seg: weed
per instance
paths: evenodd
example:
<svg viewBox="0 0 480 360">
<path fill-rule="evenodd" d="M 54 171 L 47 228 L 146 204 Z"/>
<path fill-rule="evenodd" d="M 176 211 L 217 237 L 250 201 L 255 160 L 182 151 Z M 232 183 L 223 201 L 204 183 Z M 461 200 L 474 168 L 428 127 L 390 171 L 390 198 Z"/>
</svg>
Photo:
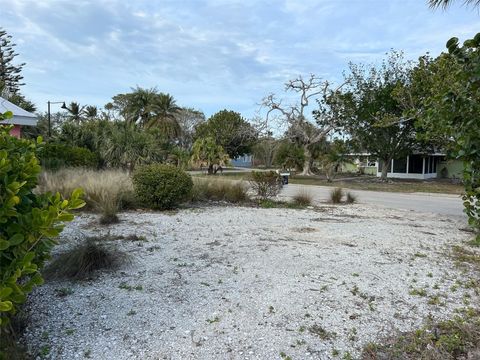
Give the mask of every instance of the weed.
<svg viewBox="0 0 480 360">
<path fill-rule="evenodd" d="M 268 309 L 271 314 L 275 313 L 275 308 L 274 307 L 270 305 Z"/>
<path fill-rule="evenodd" d="M 117 286 L 121 289 L 123 289 L 129 291 L 138 290 L 136 291 L 141 291 L 143 290 L 143 286 L 141 285 L 132 286 L 125 282 L 121 282 L 119 286 Z"/>
<path fill-rule="evenodd" d="M 414 257 L 423 258 L 427 257 L 427 255 L 422 253 L 417 252 L 417 253 L 414 254 Z"/>
<path fill-rule="evenodd" d="M 419 296 L 423 297 L 427 296 L 427 293 L 425 289 L 421 288 L 415 288 L 409 291 L 409 295 L 415 296 Z"/>
<path fill-rule="evenodd" d="M 84 357 L 86 358 L 90 358 L 91 356 L 91 350 L 89 349 L 84 352 Z"/>
<path fill-rule="evenodd" d="M 136 315 L 137 312 L 135 310 L 131 309 L 127 314 L 127 316 L 131 316 Z"/>
<path fill-rule="evenodd" d="M 333 356 L 335 357 L 340 355 L 340 351 L 337 349 L 333 348 L 332 351 L 332 356 Z"/>
<path fill-rule="evenodd" d="M 292 360 L 290 356 L 286 355 L 286 353 L 282 352 L 280 352 L 280 357 L 284 360 Z"/>
<path fill-rule="evenodd" d="M 55 278 L 67 278 L 80 280 L 91 277 L 96 271 L 100 270 L 115 269 L 125 262 L 127 258 L 126 254 L 112 248 L 107 248 L 94 241 L 88 240 L 85 242 L 57 256 L 48 266 L 45 270 L 46 275 Z"/>
<path fill-rule="evenodd" d="M 351 276 L 355 277 L 359 277 L 359 274 L 355 272 L 351 274 L 353 275 Z"/>
<path fill-rule="evenodd" d="M 326 340 L 332 339 L 336 337 L 336 333 L 327 331 L 322 327 L 320 325 L 314 324 L 308 328 L 309 332 L 321 338 L 319 339 Z"/>
<path fill-rule="evenodd" d="M 69 295 L 71 295 L 75 292 L 70 288 L 69 288 L 63 287 L 65 288 L 55 289 L 54 291 L 57 297 L 65 297 Z"/>
<path fill-rule="evenodd" d="M 461 316 L 457 315 L 453 319 L 445 321 L 437 322 L 430 321 L 427 325 L 417 330 L 401 334 L 392 338 L 386 339 L 385 344 L 377 344 L 371 343 L 364 347 L 361 358 L 366 360 L 383 359 L 458 359 L 475 358 L 479 354 L 480 346 L 480 315 L 478 311 L 470 308 L 461 310 Z"/>
<path fill-rule="evenodd" d="M 75 329 L 66 329 L 65 332 L 66 335 L 73 335 L 75 333 Z"/>
<path fill-rule="evenodd" d="M 220 318 L 217 316 L 216 316 L 212 319 L 207 319 L 206 322 L 210 324 L 215 323 L 220 321 Z"/>
<path fill-rule="evenodd" d="M 330 193 L 330 200 L 333 204 L 337 204 L 341 203 L 344 196 L 344 190 L 341 188 L 334 188 Z"/>
</svg>

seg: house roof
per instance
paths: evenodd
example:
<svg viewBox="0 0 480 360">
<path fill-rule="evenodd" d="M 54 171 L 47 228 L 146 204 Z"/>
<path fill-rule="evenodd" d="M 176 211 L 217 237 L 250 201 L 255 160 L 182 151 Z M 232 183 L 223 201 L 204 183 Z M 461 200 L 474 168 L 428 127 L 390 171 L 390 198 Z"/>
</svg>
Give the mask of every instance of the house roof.
<svg viewBox="0 0 480 360">
<path fill-rule="evenodd" d="M 4 124 L 25 125 L 28 126 L 35 126 L 37 123 L 37 117 L 36 115 L 25 110 L 5 99 L 0 96 L 0 113 L 4 113 L 10 110 L 13 114 L 13 117 L 1 122 Z"/>
</svg>

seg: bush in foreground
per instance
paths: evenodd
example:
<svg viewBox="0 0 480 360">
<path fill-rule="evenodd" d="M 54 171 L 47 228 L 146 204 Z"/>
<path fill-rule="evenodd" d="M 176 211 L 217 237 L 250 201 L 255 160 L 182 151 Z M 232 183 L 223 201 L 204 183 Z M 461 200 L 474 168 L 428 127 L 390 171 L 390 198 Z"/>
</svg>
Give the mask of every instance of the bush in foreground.
<svg viewBox="0 0 480 360">
<path fill-rule="evenodd" d="M 161 164 L 152 164 L 143 166 L 137 169 L 133 175 L 133 183 L 136 196 L 142 202 L 143 206 L 155 209 L 165 210 L 174 208 L 184 201 L 190 198 L 193 185 L 191 177 L 184 171 L 174 166 Z"/>
<path fill-rule="evenodd" d="M 34 286 L 42 284 L 43 280 L 40 271 L 44 263 L 49 257 L 50 251 L 56 243 L 55 239 L 63 229 L 63 223 L 72 220 L 73 216 L 69 211 L 82 207 L 85 203 L 80 199 L 81 193 L 80 189 L 73 191 L 70 200 L 63 199 L 58 193 L 54 196 L 50 194 L 36 195 L 33 191 L 37 184 L 37 178 L 41 169 L 36 155 L 37 147 L 41 142 L 40 138 L 37 143 L 24 139 L 18 139 L 9 135 L 10 126 L 0 126 L 0 171 L 2 178 L 0 185 L 0 322 L 0 329 L 7 325 L 11 316 L 15 314 L 19 306 L 25 302 L 27 294 L 32 290 Z M 12 114 L 0 114 L 0 121 Z"/>
</svg>

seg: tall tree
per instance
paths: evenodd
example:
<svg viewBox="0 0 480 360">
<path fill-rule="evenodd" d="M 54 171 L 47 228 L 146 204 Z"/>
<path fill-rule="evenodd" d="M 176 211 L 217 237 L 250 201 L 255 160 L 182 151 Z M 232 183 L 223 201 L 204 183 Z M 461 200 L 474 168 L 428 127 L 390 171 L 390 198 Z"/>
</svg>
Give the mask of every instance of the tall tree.
<svg viewBox="0 0 480 360">
<path fill-rule="evenodd" d="M 6 31 L 0 28 L 0 93 L 3 96 L 14 95 L 19 93 L 20 87 L 25 84 L 22 83 L 23 77 L 21 74 L 22 69 L 25 63 L 14 64 L 15 57 L 19 55 L 13 50 L 16 45 L 12 41 L 11 35 L 8 35 Z"/>
<path fill-rule="evenodd" d="M 404 61 L 402 53 L 392 51 L 380 67 L 350 64 L 350 73 L 346 75 L 348 85 L 340 92 L 331 94 L 327 101 L 336 118 L 340 119 L 345 130 L 350 136 L 354 144 L 361 150 L 367 151 L 373 156 L 377 157 L 381 163 L 381 178 L 386 179 L 388 170 L 393 158 L 406 156 L 410 152 L 415 141 L 414 119 L 404 116 L 402 104 L 398 100 L 395 95 L 399 88 L 407 86 L 410 64 Z"/>
<path fill-rule="evenodd" d="M 198 138 L 193 144 L 191 161 L 196 165 L 201 167 L 206 166 L 210 175 L 215 174 L 217 170 L 214 169 L 214 165 L 225 165 L 228 161 L 229 158 L 227 153 L 224 150 L 222 146 L 217 143 L 213 137 L 206 137 L 202 138 Z"/>
<path fill-rule="evenodd" d="M 75 102 L 71 102 L 66 108 L 68 114 L 67 119 L 74 122 L 78 123 L 82 121 L 84 119 L 85 113 L 85 106 L 81 106 L 79 103 Z"/>
<path fill-rule="evenodd" d="M 222 110 L 210 117 L 207 122 L 201 123 L 197 126 L 194 139 L 210 137 L 214 139 L 217 144 L 222 146 L 223 148 L 232 159 L 250 153 L 257 136 L 256 131 L 251 124 L 246 121 L 239 113 L 227 110 Z"/>
<path fill-rule="evenodd" d="M 312 101 L 322 102 L 328 93 L 340 91 L 344 84 L 334 89 L 331 89 L 330 83 L 322 80 L 313 74 L 307 79 L 301 77 L 288 81 L 285 85 L 285 92 L 295 92 L 299 99 L 297 103 L 290 105 L 284 104 L 282 100 L 277 99 L 276 94 L 270 94 L 262 100 L 262 107 L 267 108 L 266 123 L 273 120 L 284 124 L 288 129 L 285 136 L 303 148 L 304 156 L 304 160 L 303 169 L 301 175 L 309 176 L 313 174 L 311 168 L 313 159 L 311 149 L 316 145 L 324 141 L 328 135 L 337 130 L 338 126 L 337 119 L 330 116 L 330 113 L 326 111 L 317 111 L 315 116 L 317 124 L 307 115 L 306 110 Z M 327 108 L 326 103 L 323 108 Z"/>
<path fill-rule="evenodd" d="M 195 128 L 199 126 L 202 123 L 206 121 L 204 113 L 198 110 L 191 108 L 182 108 L 175 116 L 180 127 L 181 131 L 181 135 L 178 140 L 178 145 L 186 150 L 190 150 L 192 146 L 193 142 L 193 138 L 195 133 Z"/>
<path fill-rule="evenodd" d="M 464 201 L 465 211 L 469 218 L 469 222 L 478 233 L 476 240 L 480 241 L 480 82 L 479 78 L 480 60 L 480 32 L 472 39 L 465 41 L 463 45 L 459 44 L 458 38 L 452 38 L 447 43 L 449 54 L 443 54 L 433 61 L 421 62 L 413 73 L 413 80 L 415 85 L 426 90 L 418 95 L 420 105 L 419 118 L 419 125 L 424 129 L 426 136 L 435 139 L 441 134 L 445 137 L 451 139 L 448 149 L 453 157 L 463 161 L 463 181 L 465 188 Z"/>
<path fill-rule="evenodd" d="M 98 108 L 95 106 L 86 106 L 84 110 L 84 114 L 87 119 L 92 120 L 98 117 Z"/>
<path fill-rule="evenodd" d="M 119 94 L 113 97 L 113 102 L 109 103 L 104 107 L 109 111 L 114 111 L 129 123 L 133 123 L 145 128 L 150 128 L 155 127 L 161 129 L 164 135 L 169 138 L 174 138 L 178 136 L 181 131 L 175 116 L 180 110 L 172 96 L 164 93 L 159 93 L 157 88 L 145 89 L 138 87 L 132 89 L 132 92 L 124 94 Z"/>
</svg>

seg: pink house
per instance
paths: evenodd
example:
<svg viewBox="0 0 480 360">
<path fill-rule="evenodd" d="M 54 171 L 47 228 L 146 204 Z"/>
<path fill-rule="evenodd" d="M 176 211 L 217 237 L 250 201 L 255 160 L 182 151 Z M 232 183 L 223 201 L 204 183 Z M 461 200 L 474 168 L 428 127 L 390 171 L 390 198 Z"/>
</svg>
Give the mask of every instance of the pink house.
<svg viewBox="0 0 480 360">
<path fill-rule="evenodd" d="M 14 126 L 10 133 L 13 136 L 20 138 L 21 136 L 21 128 L 24 126 L 36 126 L 37 122 L 37 118 L 35 114 L 30 113 L 5 99 L 0 96 L 0 113 L 4 113 L 10 110 L 13 114 L 13 117 L 1 122 L 1 124 L 13 124 Z"/>
</svg>

